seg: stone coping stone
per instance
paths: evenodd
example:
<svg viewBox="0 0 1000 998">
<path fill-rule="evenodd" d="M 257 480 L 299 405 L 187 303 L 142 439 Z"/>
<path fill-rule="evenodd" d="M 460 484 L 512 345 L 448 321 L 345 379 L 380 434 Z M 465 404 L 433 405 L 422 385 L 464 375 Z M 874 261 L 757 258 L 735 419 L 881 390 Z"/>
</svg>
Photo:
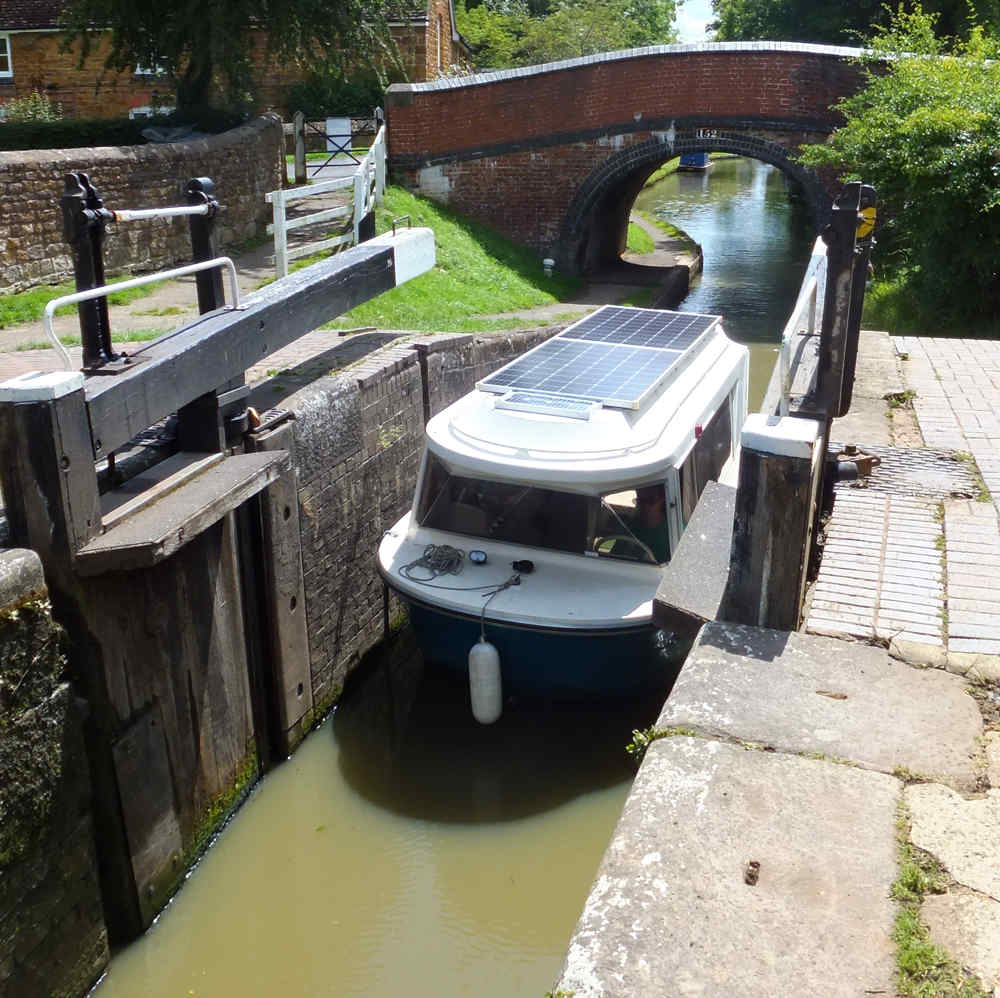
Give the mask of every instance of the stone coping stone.
<svg viewBox="0 0 1000 998">
<path fill-rule="evenodd" d="M 894 994 L 893 904 L 889 892 L 896 873 L 895 819 L 901 784 L 896 778 L 826 761 L 748 749 L 722 742 L 677 736 L 655 741 L 648 750 L 571 941 L 558 988 L 579 998 L 661 998 L 665 995 L 750 998 L 799 995 L 852 998 L 865 994 Z M 751 863 L 759 864 L 755 885 L 747 875 Z"/>
<path fill-rule="evenodd" d="M 818 636 L 713 622 L 703 626 L 657 723 L 659 727 L 683 727 L 703 735 L 763 744 L 781 751 L 822 755 L 885 773 L 906 769 L 913 775 L 937 780 L 960 789 L 973 790 L 977 780 L 974 763 L 983 731 L 982 717 L 963 680 L 940 670 L 920 670 L 889 658 L 884 648 Z"/>
<path fill-rule="evenodd" d="M 11 607 L 28 598 L 47 594 L 47 589 L 39 556 L 32 550 L 15 548 L 0 551 L 0 609 Z"/>
<path fill-rule="evenodd" d="M 934 784 L 920 784 L 907 787 L 905 797 L 911 820 L 910 838 L 914 845 L 934 855 L 958 883 L 1000 902 L 1000 789 L 989 789 L 984 796 L 968 800 L 947 787 Z"/>
<path fill-rule="evenodd" d="M 1000 995 L 1000 902 L 959 888 L 942 895 L 933 895 L 924 899 L 920 916 L 927 925 L 933 942 L 944 949 L 957 961 L 976 975 L 989 994 Z"/>
</svg>

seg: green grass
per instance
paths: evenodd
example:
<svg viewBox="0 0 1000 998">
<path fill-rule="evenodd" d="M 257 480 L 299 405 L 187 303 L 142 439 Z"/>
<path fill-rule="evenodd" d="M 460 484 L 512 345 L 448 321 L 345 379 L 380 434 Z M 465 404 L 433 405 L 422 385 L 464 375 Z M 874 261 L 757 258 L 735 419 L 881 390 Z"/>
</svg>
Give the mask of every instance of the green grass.
<svg viewBox="0 0 1000 998">
<path fill-rule="evenodd" d="M 656 247 L 654 242 L 645 229 L 634 223 L 630 222 L 628 226 L 626 249 L 629 252 L 640 254 L 645 254 L 654 252 Z"/>
<path fill-rule="evenodd" d="M 123 333 L 113 333 L 112 339 L 114 343 L 133 342 L 146 342 L 157 338 L 172 330 L 163 328 L 153 329 L 132 329 Z M 53 346 L 49 340 L 33 340 L 18 344 L 14 349 L 18 352 L 49 349 Z M 59 337 L 61 343 L 66 346 L 80 346 L 82 341 L 80 335 L 74 334 Z"/>
<path fill-rule="evenodd" d="M 911 289 L 907 272 L 901 271 L 888 277 L 870 281 L 866 290 L 863 313 L 863 328 L 886 330 L 893 334 L 928 335 L 945 337 L 1000 338 L 1000 319 L 986 320 L 974 324 L 942 322 L 940 315 L 928 314 L 920 307 L 917 297 Z"/>
<path fill-rule="evenodd" d="M 306 152 L 306 158 L 307 162 L 312 162 L 317 161 L 324 162 L 332 155 L 328 152 Z M 351 151 L 354 157 L 360 159 L 369 151 L 369 147 L 354 147 Z M 294 154 L 286 154 L 285 158 L 287 163 L 294 164 L 295 158 Z"/>
<path fill-rule="evenodd" d="M 76 289 L 73 284 L 66 283 L 57 285 L 48 285 L 13 294 L 6 294 L 0 297 L 0 328 L 40 321 L 47 303 L 57 297 L 72 293 Z M 115 305 L 125 305 L 152 294 L 164 282 L 155 282 L 143 286 L 108 294 L 109 303 Z M 75 305 L 61 307 L 55 311 L 57 315 L 70 314 L 76 310 Z"/>
<path fill-rule="evenodd" d="M 899 872 L 890 892 L 898 906 L 893 938 L 896 945 L 897 975 L 897 994 L 902 998 L 989 998 L 976 979 L 964 973 L 960 967 L 946 952 L 932 943 L 927 929 L 920 919 L 920 908 L 923 898 L 929 894 L 939 894 L 948 889 L 947 875 L 935 858 L 913 847 L 909 840 L 909 821 L 905 809 L 901 809 L 897 822 L 897 840 L 899 859 Z"/>
<path fill-rule="evenodd" d="M 409 329 L 426 331 L 469 332 L 524 327 L 524 320 L 486 320 L 477 317 L 568 300 L 579 287 L 579 280 L 558 275 L 545 277 L 537 253 L 514 244 L 498 234 L 435 203 L 414 196 L 396 187 L 386 189 L 385 203 L 377 213 L 377 231 L 390 230 L 392 219 L 408 214 L 414 226 L 428 226 L 434 231 L 437 262 L 433 270 L 350 311 L 329 326 L 333 327 L 371 326 L 384 329 Z"/>
<path fill-rule="evenodd" d="M 633 209 L 633 213 L 639 216 L 645 221 L 653 225 L 663 232 L 672 239 L 676 240 L 683 244 L 682 251 L 697 252 L 698 244 L 687 233 L 651 212 L 637 210 Z"/>
</svg>

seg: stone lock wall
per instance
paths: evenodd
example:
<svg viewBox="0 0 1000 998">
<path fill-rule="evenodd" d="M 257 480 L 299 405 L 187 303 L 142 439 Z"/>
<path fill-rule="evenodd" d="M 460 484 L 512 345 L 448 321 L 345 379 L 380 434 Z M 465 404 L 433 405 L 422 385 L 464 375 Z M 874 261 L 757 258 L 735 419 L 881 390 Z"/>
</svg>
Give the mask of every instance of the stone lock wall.
<svg viewBox="0 0 1000 998">
<path fill-rule="evenodd" d="M 52 618 L 39 558 L 31 551 L 0 551 L 0 993 L 9 998 L 36 998 L 43 995 L 71 998 L 84 994 L 103 971 L 108 961 L 108 944 L 98 884 L 87 760 L 83 741 L 81 711 L 64 677 L 66 663 L 61 648 L 61 630 Z"/>
<path fill-rule="evenodd" d="M 217 198 L 224 207 L 218 226 L 220 246 L 223 250 L 255 235 L 271 214 L 263 195 L 282 186 L 284 164 L 282 124 L 276 115 L 266 115 L 249 124 L 217 136 L 185 142 L 126 147 L 33 151 L 0 151 L 0 198 L 5 206 L 0 218 L 0 256 L 5 262 L 0 274 L 0 291 L 12 292 L 72 276 L 72 259 L 63 235 L 60 201 L 67 172 L 85 171 L 109 208 L 145 208 L 182 204 L 185 185 L 190 178 L 208 176 L 215 182 Z M 188 220 L 184 217 L 124 223 L 112 227 L 104 245 L 107 273 L 152 271 L 191 260 Z"/>
</svg>

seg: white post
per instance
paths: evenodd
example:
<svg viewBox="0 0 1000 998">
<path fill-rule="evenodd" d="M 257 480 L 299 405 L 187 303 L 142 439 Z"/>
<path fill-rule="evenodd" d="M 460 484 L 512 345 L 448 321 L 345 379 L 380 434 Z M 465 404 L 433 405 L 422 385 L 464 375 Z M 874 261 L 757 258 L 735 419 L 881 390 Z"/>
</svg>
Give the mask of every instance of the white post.
<svg viewBox="0 0 1000 998">
<path fill-rule="evenodd" d="M 381 205 L 384 197 L 386 162 L 386 153 L 385 131 L 384 126 L 379 129 L 375 142 L 375 200 L 377 205 Z"/>
<path fill-rule="evenodd" d="M 286 227 L 284 191 L 275 191 L 273 197 L 273 228 L 274 250 L 276 277 L 280 279 L 288 274 L 287 234 Z"/>
<path fill-rule="evenodd" d="M 355 246 L 359 244 L 359 231 L 360 223 L 365 213 L 367 179 L 364 170 L 359 169 L 354 175 L 354 200 L 353 223 L 353 240 Z"/>
</svg>

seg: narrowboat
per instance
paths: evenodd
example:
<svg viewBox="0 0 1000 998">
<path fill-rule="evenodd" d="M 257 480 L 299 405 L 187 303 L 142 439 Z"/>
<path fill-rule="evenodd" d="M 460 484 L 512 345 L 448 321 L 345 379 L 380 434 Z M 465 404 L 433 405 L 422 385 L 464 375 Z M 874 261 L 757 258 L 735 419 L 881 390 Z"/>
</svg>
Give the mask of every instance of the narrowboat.
<svg viewBox="0 0 1000 998">
<path fill-rule="evenodd" d="M 728 339 L 718 316 L 606 305 L 486 377 L 469 393 L 427 422 L 425 449 L 411 510 L 384 535 L 378 550 L 378 568 L 386 583 L 408 604 L 411 621 L 427 661 L 469 678 L 474 714 L 485 723 L 497 718 L 506 695 L 560 698 L 630 696 L 663 687 L 667 666 L 652 618 L 652 598 L 706 481 L 736 481 L 739 435 L 747 410 L 748 350 Z"/>
</svg>

